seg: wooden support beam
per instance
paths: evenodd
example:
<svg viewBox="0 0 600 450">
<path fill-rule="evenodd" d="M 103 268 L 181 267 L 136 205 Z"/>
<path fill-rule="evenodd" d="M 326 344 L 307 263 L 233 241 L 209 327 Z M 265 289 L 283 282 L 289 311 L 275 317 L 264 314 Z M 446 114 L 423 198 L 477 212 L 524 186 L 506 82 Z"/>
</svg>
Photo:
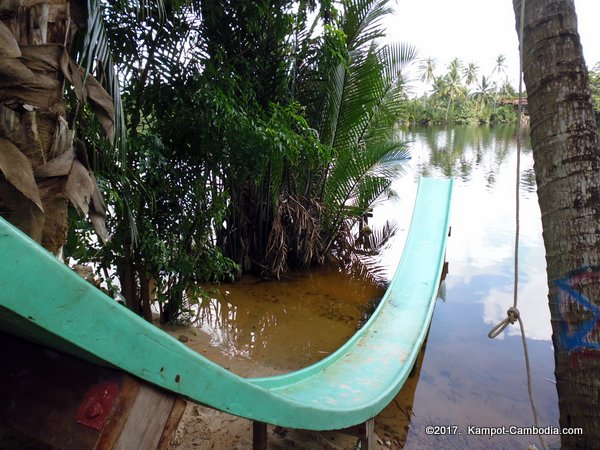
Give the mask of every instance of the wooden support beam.
<svg viewBox="0 0 600 450">
<path fill-rule="evenodd" d="M 126 417 L 123 429 L 112 450 L 127 450 L 135 448 L 144 449 L 156 449 L 164 428 L 167 423 L 174 401 L 174 396 L 153 386 L 146 384 L 141 384 L 140 388 L 131 408 Z"/>
<path fill-rule="evenodd" d="M 360 431 L 361 431 L 359 436 L 361 444 L 361 450 L 373 450 L 375 445 L 374 430 L 374 418 L 371 418 L 361 425 Z"/>
<path fill-rule="evenodd" d="M 168 420 L 163 430 L 163 433 L 156 450 L 168 450 L 170 447 L 176 431 L 187 406 L 187 402 L 179 396 L 175 400 Z"/>
<path fill-rule="evenodd" d="M 446 260 L 443 265 L 442 271 L 440 279 L 440 283 L 444 281 L 446 278 L 449 271 L 449 264 Z"/>
<path fill-rule="evenodd" d="M 360 445 L 361 450 L 373 450 L 375 445 L 374 430 L 374 417 L 365 422 L 355 426 L 339 430 L 338 431 L 351 436 L 355 436 L 359 438 L 361 447 Z"/>
<path fill-rule="evenodd" d="M 253 421 L 253 450 L 267 450 L 267 424 L 262 422 L 257 421 Z"/>
<path fill-rule="evenodd" d="M 113 448 L 123 429 L 125 422 L 122 418 L 126 417 L 139 391 L 140 383 L 135 379 L 128 376 L 123 376 L 120 394 L 115 403 L 112 413 L 109 417 L 104 427 L 101 431 L 98 439 L 93 450 L 109 450 Z"/>
</svg>

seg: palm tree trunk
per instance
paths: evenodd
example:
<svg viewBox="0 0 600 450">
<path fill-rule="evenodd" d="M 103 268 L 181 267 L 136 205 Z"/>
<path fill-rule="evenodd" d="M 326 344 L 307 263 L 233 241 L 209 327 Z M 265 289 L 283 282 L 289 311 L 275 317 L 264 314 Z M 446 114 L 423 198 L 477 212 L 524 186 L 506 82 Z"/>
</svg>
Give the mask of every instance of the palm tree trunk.
<svg viewBox="0 0 600 450">
<path fill-rule="evenodd" d="M 2 2 L 3 14 L 0 20 L 0 214 L 56 254 L 66 241 L 68 227 L 67 214 L 69 201 L 84 215 L 90 214 L 95 227 L 104 240 L 104 204 L 94 178 L 88 166 L 83 144 L 74 148 L 74 133 L 66 119 L 66 105 L 63 96 L 65 78 L 71 80 L 78 97 L 89 97 L 93 109 L 104 110 L 107 129 L 114 123 L 114 112 L 110 98 L 91 76 L 84 84 L 76 64 L 71 61 L 67 51 L 71 44 L 74 27 L 74 18 L 81 16 L 77 3 L 64 0 L 47 1 L 35 0 L 24 2 Z"/>
<path fill-rule="evenodd" d="M 51 251 L 56 252 L 66 240 L 68 200 L 66 196 L 59 197 L 55 193 L 63 191 L 67 180 L 67 176 L 49 177 L 35 177 L 36 171 L 55 157 L 68 157 L 72 149 L 72 134 L 66 125 L 65 117 L 65 104 L 62 99 L 63 77 L 60 69 L 65 41 L 68 41 L 69 3 L 64 0 L 51 4 L 40 1 L 28 2 L 27 6 L 20 6 L 18 2 L 11 3 L 16 9 L 0 23 L 4 47 L 0 53 L 0 73 L 4 82 L 0 85 L 0 118 L 0 151 L 2 158 L 0 180 L 0 213 Z"/>
<path fill-rule="evenodd" d="M 588 77 L 577 28 L 574 0 L 526 0 L 523 39 L 524 73 L 531 119 L 531 137 L 546 253 L 549 294 L 558 389 L 561 427 L 582 427 L 583 435 L 562 435 L 562 448 L 600 448 L 600 339 L 598 325 L 600 317 L 600 234 L 598 223 L 600 216 L 600 149 L 588 82 Z M 513 0 L 518 32 L 520 28 L 521 0 Z"/>
<path fill-rule="evenodd" d="M 449 115 L 450 110 L 452 103 L 453 98 L 451 94 L 450 97 L 448 101 L 445 117 L 445 124 L 448 125 Z"/>
</svg>

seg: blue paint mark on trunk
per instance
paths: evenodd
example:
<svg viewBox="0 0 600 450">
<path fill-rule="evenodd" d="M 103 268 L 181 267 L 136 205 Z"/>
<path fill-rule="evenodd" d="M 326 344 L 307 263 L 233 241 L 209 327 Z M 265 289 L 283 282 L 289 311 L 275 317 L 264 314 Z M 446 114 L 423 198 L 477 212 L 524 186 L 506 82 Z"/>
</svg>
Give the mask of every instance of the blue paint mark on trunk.
<svg viewBox="0 0 600 450">
<path fill-rule="evenodd" d="M 584 350 L 600 350 L 600 343 L 598 339 L 600 332 L 592 333 L 600 321 L 600 307 L 591 302 L 581 291 L 581 284 L 600 283 L 600 267 L 587 267 L 580 268 L 563 278 L 555 281 L 554 285 L 557 291 L 553 297 L 554 301 L 553 308 L 553 318 L 557 318 L 560 322 L 560 334 L 557 342 L 570 354 Z M 575 328 L 566 315 L 572 310 L 574 305 L 578 305 L 591 313 L 591 317 Z"/>
</svg>

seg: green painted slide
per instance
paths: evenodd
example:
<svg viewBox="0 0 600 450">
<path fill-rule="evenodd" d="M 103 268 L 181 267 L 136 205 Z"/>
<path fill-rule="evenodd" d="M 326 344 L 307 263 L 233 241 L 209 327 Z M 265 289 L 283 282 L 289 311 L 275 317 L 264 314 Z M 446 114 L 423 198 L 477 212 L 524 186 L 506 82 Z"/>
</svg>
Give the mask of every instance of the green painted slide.
<svg viewBox="0 0 600 450">
<path fill-rule="evenodd" d="M 410 229 L 398 269 L 378 308 L 363 328 L 336 352 L 320 362 L 301 370 L 284 375 L 257 379 L 242 378 L 213 363 L 133 313 L 89 284 L 30 239 L 0 218 L 0 330 L 88 360 L 117 368 L 195 401 L 232 414 L 267 423 L 286 427 L 316 430 L 340 429 L 364 422 L 378 414 L 397 394 L 411 370 L 430 325 L 444 260 L 453 180 L 421 178 Z"/>
</svg>

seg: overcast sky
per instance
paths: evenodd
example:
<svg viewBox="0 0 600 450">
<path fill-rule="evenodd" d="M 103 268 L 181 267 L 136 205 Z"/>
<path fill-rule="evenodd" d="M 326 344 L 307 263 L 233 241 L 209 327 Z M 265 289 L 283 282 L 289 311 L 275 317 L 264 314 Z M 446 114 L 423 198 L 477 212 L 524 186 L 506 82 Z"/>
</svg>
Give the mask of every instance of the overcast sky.
<svg viewBox="0 0 600 450">
<path fill-rule="evenodd" d="M 518 82 L 518 42 L 511 0 L 393 0 L 395 15 L 387 20 L 387 27 L 391 39 L 410 43 L 416 46 L 421 58 L 436 57 L 438 70 L 442 73 L 451 59 L 458 57 L 465 63 L 474 62 L 480 67 L 480 75 L 489 75 L 495 64 L 496 57 L 501 54 L 506 55 L 507 75 L 516 89 Z M 575 0 L 579 23 L 579 29 L 587 65 L 591 67 L 600 60 L 600 0 Z"/>
</svg>

